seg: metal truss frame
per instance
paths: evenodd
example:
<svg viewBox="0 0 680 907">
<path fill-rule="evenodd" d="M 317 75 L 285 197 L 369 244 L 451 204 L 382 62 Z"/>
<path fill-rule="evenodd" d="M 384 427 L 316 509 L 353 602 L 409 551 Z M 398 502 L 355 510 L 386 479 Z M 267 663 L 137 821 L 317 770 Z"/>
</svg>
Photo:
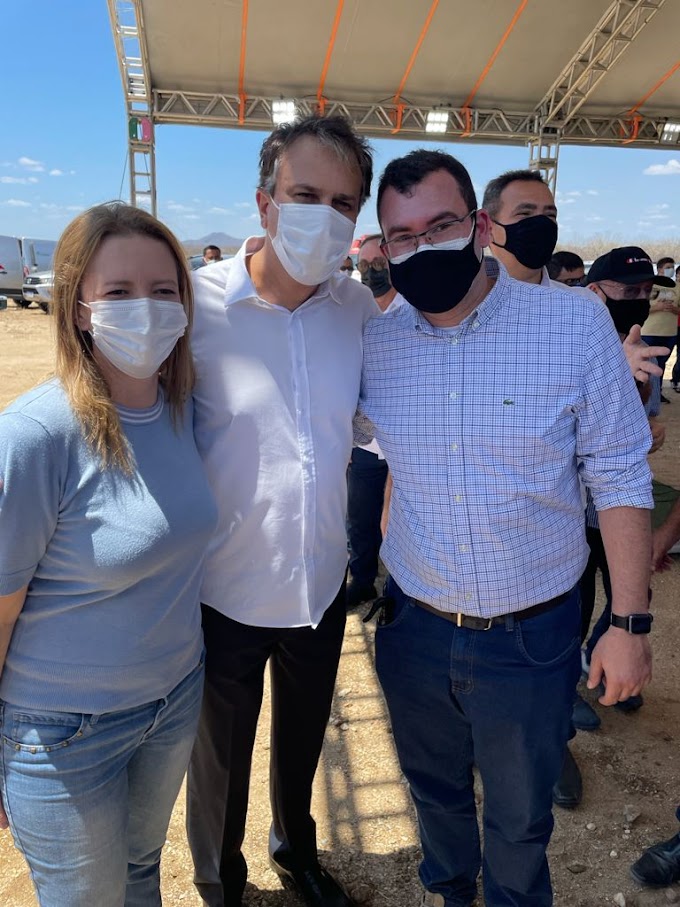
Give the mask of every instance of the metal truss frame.
<svg viewBox="0 0 680 907">
<path fill-rule="evenodd" d="M 433 108 L 404 104 L 398 138 L 490 142 L 524 144 L 557 134 L 561 144 L 618 146 L 632 135 L 630 119 L 624 115 L 614 116 L 574 115 L 559 130 L 545 126 L 544 119 L 537 111 L 517 112 L 492 108 L 475 108 L 468 110 L 441 105 L 435 109 L 449 113 L 449 123 L 446 133 L 437 135 L 426 131 L 427 116 Z M 153 121 L 160 124 L 174 123 L 228 127 L 239 127 L 240 102 L 239 95 L 153 90 Z M 390 101 L 383 103 L 361 103 L 337 101 L 330 99 L 326 101 L 325 114 L 341 114 L 347 117 L 361 133 L 380 138 L 395 135 L 395 111 Z M 272 98 L 249 96 L 245 102 L 242 129 L 272 130 Z M 667 118 L 643 118 L 638 124 L 635 146 L 657 146 Z M 316 98 L 293 99 L 299 114 L 310 114 L 317 110 Z"/>
<path fill-rule="evenodd" d="M 128 155 L 131 204 L 149 209 L 155 217 L 157 211 L 157 204 L 153 102 L 146 38 L 144 34 L 143 16 L 141 0 L 107 0 L 123 87 L 128 121 Z"/>
<path fill-rule="evenodd" d="M 560 74 L 536 108 L 537 112 L 542 116 L 544 125 L 552 125 L 563 128 L 589 98 L 601 80 L 628 49 L 636 37 L 664 4 L 667 0 L 613 0 L 610 6 L 574 56 Z"/>
</svg>

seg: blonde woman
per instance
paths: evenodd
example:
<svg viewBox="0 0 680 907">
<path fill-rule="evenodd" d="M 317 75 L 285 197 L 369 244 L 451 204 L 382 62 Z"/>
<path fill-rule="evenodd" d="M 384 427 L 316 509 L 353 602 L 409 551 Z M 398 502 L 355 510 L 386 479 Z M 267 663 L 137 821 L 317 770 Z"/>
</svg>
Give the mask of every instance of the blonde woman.
<svg viewBox="0 0 680 907">
<path fill-rule="evenodd" d="M 10 828 L 17 846 L 27 858 L 40 905 L 56 907 L 149 907 L 160 904 L 159 862 L 169 820 L 193 744 L 203 685 L 203 649 L 198 598 L 203 552 L 216 523 L 216 510 L 193 442 L 191 396 L 194 375 L 189 342 L 193 298 L 183 251 L 170 231 L 144 211 L 113 202 L 82 213 L 65 230 L 55 255 L 54 312 L 57 350 L 56 377 L 18 399 L 0 415 L 0 787 L 0 826 Z"/>
</svg>

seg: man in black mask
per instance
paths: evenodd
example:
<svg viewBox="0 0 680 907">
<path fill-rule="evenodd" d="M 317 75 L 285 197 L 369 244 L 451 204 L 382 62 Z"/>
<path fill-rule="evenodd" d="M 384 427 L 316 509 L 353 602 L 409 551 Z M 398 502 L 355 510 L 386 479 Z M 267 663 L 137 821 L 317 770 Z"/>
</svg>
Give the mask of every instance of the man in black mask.
<svg viewBox="0 0 680 907">
<path fill-rule="evenodd" d="M 528 170 L 516 170 L 507 172 L 490 181 L 485 190 L 482 205 L 491 218 L 490 251 L 497 259 L 502 262 L 512 277 L 525 282 L 547 286 L 551 285 L 546 267 L 554 251 L 558 236 L 557 210 L 553 194 L 539 172 Z"/>
<path fill-rule="evenodd" d="M 381 540 L 380 525 L 388 467 L 377 443 L 374 439 L 369 445 L 354 446 L 348 471 L 347 527 L 349 554 L 349 573 L 346 591 L 346 608 L 351 609 L 363 602 L 375 598 L 377 591 L 375 584 Z M 366 235 L 361 241 L 357 265 L 362 283 L 370 289 L 378 305 L 383 313 L 391 312 L 406 302 L 390 283 L 389 264 L 380 248 L 381 234 Z"/>
<path fill-rule="evenodd" d="M 389 316 L 370 319 L 364 330 L 362 383 L 356 439 L 376 437 L 387 459 L 393 483 L 382 558 L 390 574 L 376 632 L 376 667 L 388 706 L 398 755 L 417 810 L 423 851 L 420 873 L 425 907 L 467 907 L 475 901 L 482 856 L 475 807 L 473 767 L 477 765 L 484 788 L 484 896 L 495 907 L 523 904 L 548 907 L 553 901 L 545 851 L 552 829 L 552 788 L 559 775 L 570 725 L 574 689 L 580 670 L 578 581 L 587 560 L 580 481 L 591 490 L 600 518 L 614 589 L 612 624 L 593 654 L 589 687 L 606 678 L 603 706 L 640 692 L 650 678 L 647 601 L 649 575 L 651 475 L 645 458 L 651 441 L 646 418 L 610 317 L 595 297 L 579 299 L 568 289 L 547 291 L 512 279 L 496 259 L 482 257 L 490 237 L 490 217 L 478 204 L 469 174 L 458 160 L 440 151 L 422 149 L 390 162 L 381 178 L 376 204 L 393 286 L 409 303 Z"/>
</svg>

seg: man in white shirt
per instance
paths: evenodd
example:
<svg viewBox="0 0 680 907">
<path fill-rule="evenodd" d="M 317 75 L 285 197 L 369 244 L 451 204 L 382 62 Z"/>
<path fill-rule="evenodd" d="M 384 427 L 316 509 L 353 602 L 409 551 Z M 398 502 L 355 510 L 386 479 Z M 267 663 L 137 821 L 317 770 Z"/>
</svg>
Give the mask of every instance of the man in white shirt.
<svg viewBox="0 0 680 907">
<path fill-rule="evenodd" d="M 196 316 L 192 341 L 198 374 L 195 396 L 195 435 L 219 506 L 219 525 L 208 553 L 202 597 L 206 651 L 206 688 L 200 726 L 188 777 L 188 832 L 198 891 L 208 907 L 239 907 L 248 872 L 241 850 L 246 818 L 252 749 L 263 689 L 265 664 L 270 661 L 272 687 L 272 730 L 270 788 L 273 818 L 269 840 L 270 864 L 312 907 L 348 907 L 353 903 L 318 862 L 314 821 L 310 814 L 311 789 L 329 716 L 345 621 L 346 513 L 346 469 L 352 447 L 352 423 L 360 388 L 363 325 L 378 311 L 367 289 L 337 273 L 349 250 L 359 210 L 369 194 L 372 174 L 371 150 L 343 118 L 309 118 L 277 127 L 262 145 L 256 200 L 265 236 L 248 239 L 235 258 L 195 274 Z"/>
</svg>

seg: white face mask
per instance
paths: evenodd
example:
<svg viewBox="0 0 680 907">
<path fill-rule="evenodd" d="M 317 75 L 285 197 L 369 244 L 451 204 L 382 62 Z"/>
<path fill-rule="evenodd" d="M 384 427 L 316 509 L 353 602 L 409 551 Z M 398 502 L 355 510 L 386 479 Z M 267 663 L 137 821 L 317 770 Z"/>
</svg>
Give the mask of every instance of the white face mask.
<svg viewBox="0 0 680 907">
<path fill-rule="evenodd" d="M 390 259 L 391 263 L 396 264 L 402 263 L 414 255 L 422 252 L 450 250 L 453 251 L 461 251 L 471 242 L 475 229 L 475 224 L 473 223 L 472 229 L 467 237 L 460 238 L 433 244 L 427 243 L 423 243 L 414 250 L 402 254 L 394 258 Z"/>
<path fill-rule="evenodd" d="M 663 275 L 668 277 L 674 279 L 675 271 L 674 267 L 670 266 L 663 269 L 662 268 L 662 273 Z"/>
<path fill-rule="evenodd" d="M 282 265 L 291 278 L 301 284 L 308 286 L 316 286 L 326 280 L 337 270 L 347 257 L 353 238 L 355 224 L 330 206 L 319 204 L 307 204 L 285 203 L 278 205 L 271 199 L 272 203 L 279 213 L 276 236 L 270 236 L 273 248 Z"/>
<path fill-rule="evenodd" d="M 185 332 L 188 322 L 183 306 L 177 302 L 147 298 L 129 300 L 103 300 L 80 304 L 91 310 L 91 335 L 97 350 L 122 372 L 134 378 L 146 379 L 158 372 L 162 364 L 172 351 L 178 340 Z"/>
</svg>

